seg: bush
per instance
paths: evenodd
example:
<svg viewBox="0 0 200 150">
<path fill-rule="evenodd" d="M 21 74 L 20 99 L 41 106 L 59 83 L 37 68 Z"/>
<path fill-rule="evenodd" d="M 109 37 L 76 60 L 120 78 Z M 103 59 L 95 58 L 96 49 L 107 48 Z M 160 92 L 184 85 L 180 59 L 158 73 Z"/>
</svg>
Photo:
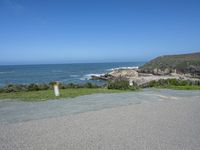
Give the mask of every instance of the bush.
<svg viewBox="0 0 200 150">
<path fill-rule="evenodd" d="M 27 89 L 26 85 L 10 84 L 6 85 L 3 89 L 2 87 L 2 91 L 7 92 L 5 93 L 16 92 L 23 91 L 27 91 Z"/>
<path fill-rule="evenodd" d="M 50 84 L 48 85 L 52 86 L 57 83 L 54 81 L 52 81 L 48 83 Z"/>
<path fill-rule="evenodd" d="M 35 83 L 29 84 L 9 84 L 5 86 L 0 88 L 0 93 L 4 93 L 4 92 L 8 93 L 13 92 L 30 91 L 35 91 L 44 90 L 53 89 L 53 84 L 54 86 L 55 82 L 51 82 L 48 84 L 43 83 L 41 84 L 33 84 Z M 75 88 L 97 88 L 102 87 L 104 86 L 99 86 L 95 84 L 94 84 L 87 82 L 89 83 L 81 84 L 68 83 L 70 84 L 62 83 L 60 83 L 59 86 L 60 89 Z"/>
<path fill-rule="evenodd" d="M 159 87 L 174 86 L 186 86 L 191 85 L 189 86 L 194 85 L 200 85 L 200 82 L 198 81 L 183 80 L 175 79 L 161 79 L 157 81 L 151 81 L 144 86 L 145 87 Z"/>
<path fill-rule="evenodd" d="M 59 86 L 60 89 L 66 89 L 67 87 L 67 85 L 62 83 L 60 83 Z M 53 84 L 51 87 L 53 88 Z"/>
<path fill-rule="evenodd" d="M 0 88 L 0 93 L 3 93 L 4 92 L 4 88 Z"/>
<path fill-rule="evenodd" d="M 77 87 L 74 83 L 70 83 L 65 86 L 68 88 L 77 88 Z"/>
<path fill-rule="evenodd" d="M 38 85 L 33 83 L 29 85 L 28 86 L 28 91 L 36 91 L 40 90 Z"/>
<path fill-rule="evenodd" d="M 51 88 L 50 86 L 44 83 L 42 84 L 38 84 L 39 91 L 40 90 L 47 90 Z"/>
<path fill-rule="evenodd" d="M 88 84 L 87 82 L 84 86 L 87 88 L 92 88 L 94 86 L 92 84 L 88 82 Z"/>
<path fill-rule="evenodd" d="M 130 81 L 124 80 L 116 79 L 118 80 L 113 80 L 108 82 L 107 88 L 110 89 L 126 90 L 135 90 L 138 88 L 135 86 L 131 86 L 130 87 L 129 82 Z"/>
<path fill-rule="evenodd" d="M 82 85 L 84 86 L 82 87 L 87 88 L 97 88 L 102 87 L 95 84 L 93 84 L 89 82 L 86 83 Z"/>
<path fill-rule="evenodd" d="M 88 83 L 82 84 L 77 84 L 71 83 L 67 84 L 61 83 L 59 85 L 60 89 L 74 88 L 97 88 L 102 87 L 95 84 L 93 84 L 89 82 Z"/>
</svg>

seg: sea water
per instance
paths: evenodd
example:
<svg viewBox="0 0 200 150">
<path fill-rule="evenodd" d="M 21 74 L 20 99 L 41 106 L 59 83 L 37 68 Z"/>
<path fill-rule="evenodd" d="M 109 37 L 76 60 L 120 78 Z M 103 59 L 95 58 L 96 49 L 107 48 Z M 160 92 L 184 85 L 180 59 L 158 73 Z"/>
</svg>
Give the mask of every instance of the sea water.
<svg viewBox="0 0 200 150">
<path fill-rule="evenodd" d="M 20 65 L 0 66 L 0 86 L 4 86 L 4 85 L 12 83 L 17 84 L 38 83 L 48 83 L 52 81 L 57 81 L 67 83 L 81 83 L 90 82 L 98 84 L 102 84 L 105 82 L 101 81 L 94 81 L 90 80 L 91 75 L 101 75 L 111 71 L 116 68 L 128 68 L 137 67 L 145 63 L 143 62 L 117 62 L 113 63 L 88 63 L 66 64 L 60 64 L 38 65 Z"/>
</svg>

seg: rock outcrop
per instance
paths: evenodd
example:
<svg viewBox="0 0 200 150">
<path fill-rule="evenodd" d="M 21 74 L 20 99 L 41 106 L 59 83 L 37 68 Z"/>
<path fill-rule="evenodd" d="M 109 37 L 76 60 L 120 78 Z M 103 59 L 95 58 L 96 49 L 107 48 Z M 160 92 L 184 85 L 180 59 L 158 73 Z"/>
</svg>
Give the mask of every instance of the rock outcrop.
<svg viewBox="0 0 200 150">
<path fill-rule="evenodd" d="M 138 72 L 136 70 L 130 69 L 118 69 L 120 70 L 115 70 L 109 73 L 109 75 L 110 75 L 115 78 L 127 78 L 128 79 L 133 78 L 137 78 L 138 76 Z"/>
<path fill-rule="evenodd" d="M 157 81 L 161 79 L 172 79 L 187 80 L 192 82 L 199 81 L 200 83 L 200 79 L 189 76 L 182 75 L 180 74 L 172 73 L 168 75 L 156 75 L 144 73 L 134 73 L 134 74 L 132 77 L 130 74 L 127 76 L 124 74 L 120 74 L 121 71 L 120 71 L 114 75 L 116 75 L 117 76 L 106 75 L 106 77 L 103 76 L 99 77 L 93 77 L 93 80 L 112 80 L 119 79 L 128 80 L 131 86 L 132 84 L 133 86 L 133 83 L 139 86 L 141 86 L 145 85 L 150 82 L 153 81 Z M 126 72 L 131 72 L 128 70 L 127 69 Z M 125 70 L 123 71 L 124 72 L 126 71 Z"/>
<path fill-rule="evenodd" d="M 196 78 L 193 77 L 188 75 L 178 74 L 176 72 L 170 73 L 165 74 L 160 72 L 158 76 L 158 74 L 159 70 L 156 70 L 157 75 L 149 73 L 140 73 L 140 71 L 139 70 L 127 69 L 123 69 L 125 70 L 118 69 L 120 70 L 115 70 L 111 72 L 101 76 L 92 76 L 92 79 L 95 80 L 106 80 L 104 81 L 111 80 L 119 79 L 128 80 L 131 86 L 133 82 L 139 86 L 142 86 L 148 83 L 149 82 L 153 81 L 157 81 L 161 79 L 174 79 L 185 80 L 196 81 L 200 81 L 200 79 Z"/>
<path fill-rule="evenodd" d="M 117 69 L 111 72 L 101 76 L 92 76 L 93 81 L 94 80 L 112 80 L 120 78 L 121 79 L 128 80 L 131 86 L 132 82 L 140 86 L 152 81 L 156 81 L 162 79 L 179 79 L 181 80 L 200 81 L 200 53 L 196 53 L 194 54 L 175 55 L 169 56 L 164 56 L 156 58 L 142 66 L 138 69 Z"/>
<path fill-rule="evenodd" d="M 106 74 L 104 75 L 97 76 L 93 75 L 91 76 L 91 80 L 106 80 L 104 81 L 108 80 L 112 80 L 114 77 L 109 74 Z"/>
<path fill-rule="evenodd" d="M 129 80 L 134 78 L 138 78 L 138 72 L 136 70 L 132 69 L 117 69 L 113 71 L 104 75 L 98 76 L 91 76 L 91 79 L 94 80 L 111 80 L 120 78 L 122 79 Z"/>
</svg>

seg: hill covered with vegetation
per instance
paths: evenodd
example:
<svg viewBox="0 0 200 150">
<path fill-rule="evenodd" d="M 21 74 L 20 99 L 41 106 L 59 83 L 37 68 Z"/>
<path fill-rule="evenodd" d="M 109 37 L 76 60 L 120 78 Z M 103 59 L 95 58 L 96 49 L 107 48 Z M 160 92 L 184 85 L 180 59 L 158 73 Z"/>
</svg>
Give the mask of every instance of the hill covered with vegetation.
<svg viewBox="0 0 200 150">
<path fill-rule="evenodd" d="M 183 54 L 177 55 L 171 55 L 161 56 L 154 59 L 148 62 L 142 66 L 140 67 L 140 71 L 146 73 L 151 73 L 155 74 L 160 75 L 168 74 L 174 72 L 181 74 L 188 74 L 194 77 L 200 77 L 200 52 L 196 52 L 198 53 Z"/>
</svg>

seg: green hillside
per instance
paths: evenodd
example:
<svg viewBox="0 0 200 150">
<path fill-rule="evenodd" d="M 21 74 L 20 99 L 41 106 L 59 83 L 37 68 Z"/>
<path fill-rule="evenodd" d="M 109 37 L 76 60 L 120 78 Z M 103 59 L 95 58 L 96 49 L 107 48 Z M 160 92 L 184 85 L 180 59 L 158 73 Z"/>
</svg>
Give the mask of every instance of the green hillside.
<svg viewBox="0 0 200 150">
<path fill-rule="evenodd" d="M 164 72 L 165 70 L 168 74 L 168 72 L 173 72 L 176 68 L 176 72 L 179 73 L 185 74 L 189 74 L 193 76 L 198 77 L 200 76 L 200 52 L 196 53 L 186 54 L 175 55 L 171 55 L 161 56 L 156 58 L 152 60 L 140 67 L 142 73 L 143 72 L 150 73 L 154 73 L 155 75 L 155 69 L 159 70 L 160 72 Z"/>
</svg>

